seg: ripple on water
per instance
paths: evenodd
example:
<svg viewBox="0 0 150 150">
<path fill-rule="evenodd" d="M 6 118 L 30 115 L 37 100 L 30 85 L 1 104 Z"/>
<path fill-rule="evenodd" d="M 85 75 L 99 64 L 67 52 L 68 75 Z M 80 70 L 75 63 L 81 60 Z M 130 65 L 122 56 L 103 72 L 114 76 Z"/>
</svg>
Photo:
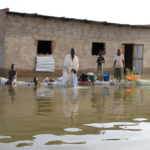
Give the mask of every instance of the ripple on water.
<svg viewBox="0 0 150 150">
<path fill-rule="evenodd" d="M 89 124 L 85 124 L 83 125 L 88 126 L 100 128 L 104 127 L 104 124 L 100 123 L 93 123 Z"/>
<path fill-rule="evenodd" d="M 113 138 L 111 139 L 102 139 L 102 141 L 113 141 L 124 140 L 128 140 L 130 138 Z"/>
<path fill-rule="evenodd" d="M 0 136 L 0 140 L 1 139 L 11 138 L 11 136 Z"/>
<path fill-rule="evenodd" d="M 144 118 L 135 118 L 131 120 L 136 121 L 145 121 L 149 119 Z"/>
<path fill-rule="evenodd" d="M 82 130 L 83 129 L 75 128 L 66 128 L 63 130 L 70 132 L 81 132 Z"/>
<path fill-rule="evenodd" d="M 116 150 L 121 149 L 126 149 L 131 150 L 140 149 L 149 150 L 149 141 L 150 123 L 149 119 L 150 113 L 150 100 L 149 98 L 150 94 L 149 89 L 147 90 L 139 89 L 138 93 L 135 92 L 131 93 L 126 93 L 126 88 L 106 87 L 90 87 L 68 88 L 57 88 L 43 87 L 39 88 L 27 86 L 29 87 L 18 86 L 16 87 L 8 86 L 3 86 L 0 92 L 0 149 L 9 149 L 13 150 L 17 149 L 34 149 L 38 150 L 43 149 L 60 149 L 64 150 L 75 149 L 91 149 L 98 150 L 101 146 L 103 150 L 114 149 Z"/>
</svg>

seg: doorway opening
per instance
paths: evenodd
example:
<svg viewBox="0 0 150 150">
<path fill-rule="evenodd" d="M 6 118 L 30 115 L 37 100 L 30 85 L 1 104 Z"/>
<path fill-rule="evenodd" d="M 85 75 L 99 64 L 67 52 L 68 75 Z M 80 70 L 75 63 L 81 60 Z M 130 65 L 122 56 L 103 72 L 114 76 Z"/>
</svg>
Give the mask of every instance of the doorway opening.
<svg viewBox="0 0 150 150">
<path fill-rule="evenodd" d="M 124 56 L 125 54 L 125 73 L 127 68 L 128 69 L 132 70 L 133 68 L 133 44 L 124 44 L 125 51 Z"/>
</svg>

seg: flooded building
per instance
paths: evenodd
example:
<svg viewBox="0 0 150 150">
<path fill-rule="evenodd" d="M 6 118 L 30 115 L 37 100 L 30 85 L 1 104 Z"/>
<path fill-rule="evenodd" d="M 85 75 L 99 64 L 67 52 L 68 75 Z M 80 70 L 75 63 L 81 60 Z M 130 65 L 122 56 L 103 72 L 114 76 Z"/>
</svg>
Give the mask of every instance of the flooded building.
<svg viewBox="0 0 150 150">
<path fill-rule="evenodd" d="M 79 59 L 79 74 L 89 72 L 96 72 L 97 64 L 96 62 L 99 50 L 103 50 L 106 52 L 105 56 L 104 72 L 109 73 L 113 73 L 113 69 L 114 57 L 116 54 L 118 48 L 122 47 L 125 58 L 125 64 L 126 68 L 136 67 L 135 73 L 150 73 L 150 68 L 148 63 L 150 56 L 150 27 L 146 26 L 122 24 L 84 20 L 60 17 L 45 16 L 36 14 L 30 14 L 14 12 L 10 12 L 10 11 L 6 9 L 4 10 L 0 10 L 0 76 L 6 76 L 11 64 L 15 64 L 18 72 L 18 76 L 53 76 L 57 75 L 60 76 L 62 75 L 64 59 L 72 47 L 76 48 Z"/>
</svg>

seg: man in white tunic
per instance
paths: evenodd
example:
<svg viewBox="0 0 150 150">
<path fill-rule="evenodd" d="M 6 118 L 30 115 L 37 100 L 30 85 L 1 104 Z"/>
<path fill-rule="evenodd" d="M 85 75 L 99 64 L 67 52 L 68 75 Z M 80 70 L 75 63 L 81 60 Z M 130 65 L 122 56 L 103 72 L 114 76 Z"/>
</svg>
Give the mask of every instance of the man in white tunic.
<svg viewBox="0 0 150 150">
<path fill-rule="evenodd" d="M 74 85 L 73 81 L 74 73 L 77 73 L 79 65 L 78 61 L 78 57 L 75 55 L 76 51 L 76 49 L 72 48 L 71 47 L 70 54 L 66 55 L 64 62 L 63 75 L 63 86 L 66 86 L 73 87 Z"/>
</svg>

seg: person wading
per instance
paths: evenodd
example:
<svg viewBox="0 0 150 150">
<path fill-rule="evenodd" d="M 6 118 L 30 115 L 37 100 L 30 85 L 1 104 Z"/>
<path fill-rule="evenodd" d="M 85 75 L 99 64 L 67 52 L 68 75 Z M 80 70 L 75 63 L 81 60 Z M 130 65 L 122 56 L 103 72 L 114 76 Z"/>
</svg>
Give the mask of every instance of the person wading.
<svg viewBox="0 0 150 150">
<path fill-rule="evenodd" d="M 121 48 L 117 50 L 117 54 L 114 59 L 114 66 L 112 67 L 115 67 L 115 71 L 114 74 L 116 79 L 116 83 L 118 80 L 120 82 L 123 76 L 123 68 L 125 67 L 124 64 L 124 57 L 122 53 L 121 55 L 122 49 Z"/>
<path fill-rule="evenodd" d="M 63 75 L 63 86 L 66 86 L 73 87 L 74 85 L 73 81 L 74 73 L 77 73 L 79 65 L 78 61 L 78 57 L 74 54 L 76 54 L 76 50 L 75 48 L 71 48 L 70 53 L 71 54 L 66 55 L 64 62 Z"/>
</svg>

